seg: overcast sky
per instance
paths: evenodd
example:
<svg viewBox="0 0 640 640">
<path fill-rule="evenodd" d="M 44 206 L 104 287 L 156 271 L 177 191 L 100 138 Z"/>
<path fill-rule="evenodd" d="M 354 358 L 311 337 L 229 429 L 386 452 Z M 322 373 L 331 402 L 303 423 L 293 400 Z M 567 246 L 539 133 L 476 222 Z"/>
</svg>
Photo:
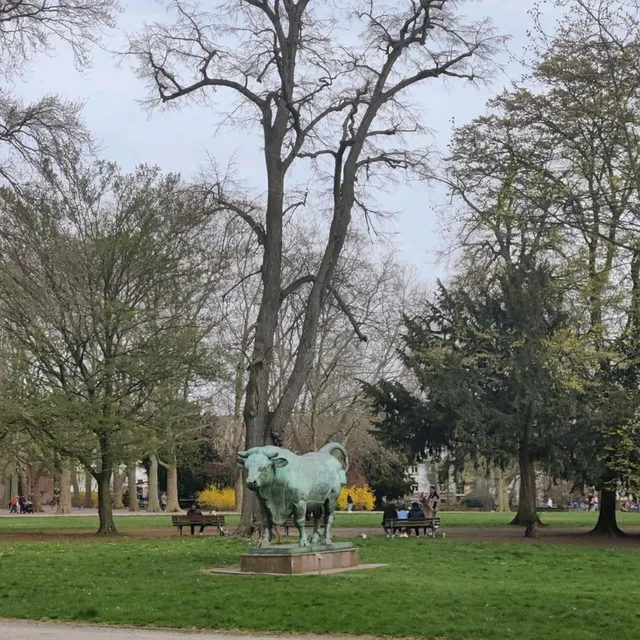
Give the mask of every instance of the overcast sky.
<svg viewBox="0 0 640 640">
<path fill-rule="evenodd" d="M 244 138 L 236 131 L 228 132 L 215 130 L 215 118 L 210 109 L 196 107 L 180 110 L 144 112 L 138 103 L 144 97 L 144 88 L 125 63 L 119 67 L 114 57 L 106 52 L 96 51 L 93 68 L 81 74 L 75 69 L 69 51 L 60 49 L 55 56 L 38 58 L 30 72 L 14 88 L 28 100 L 50 92 L 87 102 L 84 113 L 87 124 L 101 142 L 104 158 L 118 162 L 128 171 L 140 163 L 158 164 L 163 170 L 180 172 L 187 177 L 193 175 L 211 153 L 224 165 L 234 152 L 238 171 L 243 177 L 262 176 L 260 158 L 250 140 Z M 432 206 L 443 194 L 427 186 L 412 184 L 388 196 L 388 208 L 401 213 L 394 222 L 395 243 L 403 260 L 416 265 L 424 276 L 430 279 L 445 274 L 446 265 L 434 265 L 433 249 L 439 244 L 438 222 Z M 424 83 L 417 95 L 426 122 L 435 132 L 438 146 L 445 148 L 450 134 L 452 117 L 459 125 L 484 112 L 486 101 L 520 75 L 521 70 L 505 56 L 506 73 L 496 77 L 491 87 L 478 89 L 466 84 Z M 532 25 L 528 12 L 536 0 L 483 0 L 464 4 L 464 12 L 470 17 L 491 16 L 499 33 L 511 35 L 510 49 L 519 55 L 526 43 L 526 30 Z M 164 21 L 167 15 L 160 2 L 153 0 L 131 0 L 119 20 L 120 30 L 132 31 L 147 21 Z M 122 36 L 115 35 L 105 43 L 113 50 L 122 48 Z"/>
</svg>

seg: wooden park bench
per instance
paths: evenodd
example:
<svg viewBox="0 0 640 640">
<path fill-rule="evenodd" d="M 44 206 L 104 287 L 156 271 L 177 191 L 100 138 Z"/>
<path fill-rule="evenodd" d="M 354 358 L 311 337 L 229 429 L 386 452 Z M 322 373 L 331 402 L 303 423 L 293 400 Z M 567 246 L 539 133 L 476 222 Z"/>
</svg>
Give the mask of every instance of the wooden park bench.
<svg viewBox="0 0 640 640">
<path fill-rule="evenodd" d="M 440 520 L 437 516 L 432 518 L 416 519 L 393 519 L 385 521 L 384 527 L 386 531 L 394 534 L 398 531 L 404 533 L 413 530 L 418 534 L 421 528 L 426 536 L 427 530 L 429 530 L 431 537 L 435 537 L 437 532 L 440 527 Z"/>
<path fill-rule="evenodd" d="M 218 528 L 220 535 L 226 535 L 225 526 L 225 515 L 220 515 L 211 514 L 207 515 L 199 515 L 195 516 L 183 515 L 172 515 L 172 525 L 178 527 L 179 533 L 181 536 L 183 527 L 198 526 L 198 527 L 215 526 Z"/>
<path fill-rule="evenodd" d="M 290 517 L 283 523 L 282 527 L 284 528 L 286 537 L 289 537 L 289 529 L 295 529 L 297 534 L 297 526 L 294 518 Z M 308 513 L 305 524 L 305 528 L 313 527 L 313 522 L 312 518 Z"/>
<path fill-rule="evenodd" d="M 567 512 L 569 511 L 569 507 L 556 507 L 542 506 L 536 508 L 537 513 L 538 512 Z"/>
</svg>

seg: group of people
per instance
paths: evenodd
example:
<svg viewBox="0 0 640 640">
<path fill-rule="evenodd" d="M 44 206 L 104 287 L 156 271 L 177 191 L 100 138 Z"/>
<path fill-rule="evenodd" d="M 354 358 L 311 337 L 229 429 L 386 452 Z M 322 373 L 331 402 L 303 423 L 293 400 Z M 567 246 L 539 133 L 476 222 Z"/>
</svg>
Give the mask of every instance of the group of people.
<svg viewBox="0 0 640 640">
<path fill-rule="evenodd" d="M 626 499 L 621 505 L 621 512 L 640 512 L 640 500 L 632 500 Z"/>
<path fill-rule="evenodd" d="M 583 508 L 590 512 L 593 511 L 598 511 L 599 505 L 598 496 L 594 494 L 589 494 L 584 505 L 579 498 L 574 498 L 571 505 L 573 509 L 578 510 L 583 509 Z"/>
<path fill-rule="evenodd" d="M 10 501 L 10 514 L 29 514 L 33 513 L 33 502 L 31 496 L 27 499 L 22 495 L 20 496 L 13 496 Z"/>
<path fill-rule="evenodd" d="M 411 529 L 395 525 L 390 525 L 390 521 L 407 520 L 422 520 L 436 517 L 438 508 L 440 503 L 440 498 L 435 486 L 431 486 L 428 495 L 422 494 L 419 502 L 415 500 L 408 510 L 405 502 L 399 502 L 389 501 L 384 505 L 382 526 L 388 537 L 398 535 L 401 537 L 409 537 Z M 415 528 L 416 536 L 419 536 L 419 529 Z"/>
</svg>

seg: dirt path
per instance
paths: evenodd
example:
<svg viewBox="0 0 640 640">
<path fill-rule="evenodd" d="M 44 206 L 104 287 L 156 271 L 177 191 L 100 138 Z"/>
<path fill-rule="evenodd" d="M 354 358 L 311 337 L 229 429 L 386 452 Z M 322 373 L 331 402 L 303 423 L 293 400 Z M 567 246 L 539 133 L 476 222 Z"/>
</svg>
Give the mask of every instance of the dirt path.
<svg viewBox="0 0 640 640">
<path fill-rule="evenodd" d="M 2 637 L 14 640 L 187 640 L 191 639 L 204 640 L 277 640 L 274 636 L 256 635 L 251 636 L 229 633 L 187 633 L 175 631 L 138 629 L 111 627 L 40 623 L 33 622 L 0 620 L 0 627 L 2 631 Z M 287 636 L 287 638 L 302 638 L 306 640 L 337 640 L 333 637 L 304 635 L 306 636 Z M 373 640 L 362 635 L 358 640 Z"/>
<path fill-rule="evenodd" d="M 525 538 L 522 527 L 455 527 L 447 528 L 446 523 L 437 536 L 440 540 L 442 532 L 448 539 L 461 540 L 472 542 L 516 542 L 526 544 L 568 544 L 610 548 L 615 547 L 633 547 L 640 548 L 640 526 L 624 528 L 628 535 L 620 538 L 605 537 L 589 535 L 589 528 L 542 527 L 538 538 Z M 0 542 L 30 542 L 43 541 L 52 542 L 63 541 L 102 542 L 104 538 L 96 536 L 92 530 L 72 530 L 58 531 L 25 532 L 19 531 L 0 531 Z M 156 529 L 141 529 L 122 532 L 124 538 L 142 538 L 146 539 L 178 537 L 176 531 L 172 528 L 165 527 Z M 384 535 L 382 529 L 342 528 L 336 530 L 337 538 L 380 537 Z M 218 536 L 216 531 L 205 532 L 205 536 Z"/>
</svg>

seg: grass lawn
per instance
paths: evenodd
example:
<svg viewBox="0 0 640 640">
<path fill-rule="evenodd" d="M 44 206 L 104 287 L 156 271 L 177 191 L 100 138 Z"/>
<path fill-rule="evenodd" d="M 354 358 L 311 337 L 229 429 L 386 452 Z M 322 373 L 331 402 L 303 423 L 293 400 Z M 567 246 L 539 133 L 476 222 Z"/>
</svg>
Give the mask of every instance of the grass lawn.
<svg viewBox="0 0 640 640">
<path fill-rule="evenodd" d="M 254 631 L 340 633 L 457 639 L 586 640 L 606 638 L 637 639 L 640 617 L 637 604 L 640 550 L 503 543 L 463 543 L 451 540 L 385 539 L 358 540 L 362 562 L 390 563 L 388 568 L 330 576 L 266 577 L 203 575 L 200 569 L 235 564 L 245 545 L 237 540 L 188 537 L 149 540 L 124 538 L 111 542 L 0 542 L 0 617 L 70 620 L 133 625 L 147 625 L 186 628 L 237 629 Z"/>
<path fill-rule="evenodd" d="M 42 531 L 87 530 L 97 529 L 98 523 L 97 516 L 50 517 L 28 516 L 0 517 L 0 532 L 7 531 L 42 532 Z M 442 512 L 440 515 L 443 528 L 460 527 L 492 527 L 505 526 L 513 518 L 512 513 L 463 512 Z M 590 527 L 596 523 L 598 513 L 576 512 L 541 514 L 541 519 L 552 527 Z M 115 516 L 117 528 L 125 533 L 134 529 L 154 529 L 171 527 L 170 516 L 157 515 L 153 516 Z M 336 528 L 380 528 L 382 516 L 378 513 L 337 514 L 336 521 Z M 621 526 L 640 526 L 640 513 L 618 513 L 618 521 Z M 238 516 L 230 515 L 227 519 L 228 526 L 233 527 L 238 523 Z"/>
</svg>

